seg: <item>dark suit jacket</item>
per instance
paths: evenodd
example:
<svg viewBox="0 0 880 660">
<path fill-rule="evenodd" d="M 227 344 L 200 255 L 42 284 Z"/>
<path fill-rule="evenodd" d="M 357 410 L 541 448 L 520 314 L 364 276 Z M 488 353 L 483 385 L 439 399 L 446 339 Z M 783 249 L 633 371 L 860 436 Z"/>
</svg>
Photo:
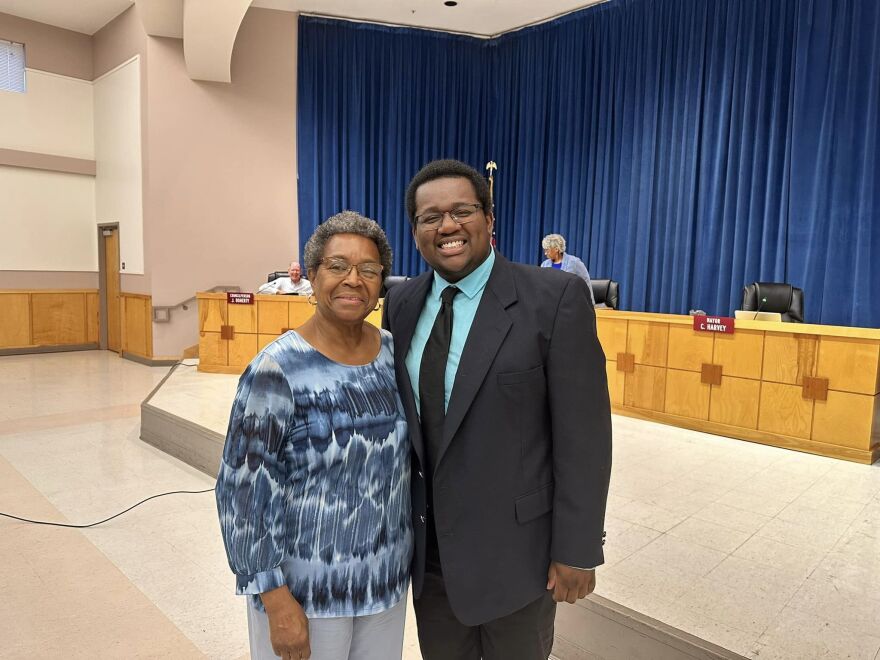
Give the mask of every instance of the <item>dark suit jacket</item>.
<svg viewBox="0 0 880 660">
<path fill-rule="evenodd" d="M 516 611 L 545 593 L 550 559 L 576 567 L 592 567 L 603 563 L 602 538 L 611 459 L 611 423 L 604 355 L 597 338 L 595 317 L 586 283 L 572 274 L 511 263 L 498 255 L 463 350 L 446 415 L 443 439 L 433 474 L 433 504 L 444 580 L 452 610 L 464 625 L 478 625 Z M 394 334 L 396 371 L 413 447 L 413 519 L 416 539 L 412 578 L 415 598 L 420 596 L 425 570 L 426 485 L 424 481 L 425 449 L 405 359 L 434 274 L 429 272 L 391 289 L 385 303 L 385 325 Z"/>
</svg>

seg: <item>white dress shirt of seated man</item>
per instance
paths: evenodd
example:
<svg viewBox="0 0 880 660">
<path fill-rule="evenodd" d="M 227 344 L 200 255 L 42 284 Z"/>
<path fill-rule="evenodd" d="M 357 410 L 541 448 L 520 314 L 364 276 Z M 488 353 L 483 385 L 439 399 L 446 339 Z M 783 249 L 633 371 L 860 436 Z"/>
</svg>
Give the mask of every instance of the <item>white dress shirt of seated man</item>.
<svg viewBox="0 0 880 660">
<path fill-rule="evenodd" d="M 312 294 L 312 287 L 309 281 L 302 277 L 302 265 L 295 261 L 290 264 L 287 277 L 279 277 L 272 281 L 262 285 L 257 292 L 259 294 L 296 294 L 306 296 Z"/>
</svg>

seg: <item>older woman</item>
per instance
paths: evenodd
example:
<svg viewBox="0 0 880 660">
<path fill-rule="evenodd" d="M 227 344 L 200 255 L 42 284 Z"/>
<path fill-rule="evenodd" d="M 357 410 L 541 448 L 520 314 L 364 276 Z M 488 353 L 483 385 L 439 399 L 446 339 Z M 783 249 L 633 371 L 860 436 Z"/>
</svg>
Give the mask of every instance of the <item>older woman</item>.
<svg viewBox="0 0 880 660">
<path fill-rule="evenodd" d="M 392 336 L 363 320 L 376 308 L 384 274 L 391 271 L 391 250 L 383 230 L 373 221 L 347 210 L 321 224 L 306 244 L 304 260 L 313 289 L 314 316 L 304 325 L 279 337 L 258 354 L 241 377 L 233 407 L 216 488 L 219 515 L 229 563 L 237 579 L 237 593 L 249 595 L 248 617 L 252 658 L 385 660 L 401 656 L 411 553 L 409 442 L 405 417 L 395 383 Z"/>
<path fill-rule="evenodd" d="M 590 277 L 587 269 L 583 261 L 574 255 L 566 254 L 566 243 L 564 237 L 558 234 L 549 234 L 543 238 L 541 245 L 547 259 L 541 263 L 541 267 L 550 267 L 574 274 L 585 280 L 589 288 L 592 302 L 596 306 Z"/>
</svg>

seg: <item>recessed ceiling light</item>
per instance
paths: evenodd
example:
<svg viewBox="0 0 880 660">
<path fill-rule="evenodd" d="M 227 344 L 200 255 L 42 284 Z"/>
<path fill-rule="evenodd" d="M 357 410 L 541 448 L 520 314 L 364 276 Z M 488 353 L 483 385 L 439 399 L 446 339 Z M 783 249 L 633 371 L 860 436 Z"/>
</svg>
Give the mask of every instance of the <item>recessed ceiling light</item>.
<svg viewBox="0 0 880 660">
<path fill-rule="evenodd" d="M 458 2 L 454 0 L 446 0 L 444 3 L 445 6 L 452 7 L 457 6 Z"/>
</svg>

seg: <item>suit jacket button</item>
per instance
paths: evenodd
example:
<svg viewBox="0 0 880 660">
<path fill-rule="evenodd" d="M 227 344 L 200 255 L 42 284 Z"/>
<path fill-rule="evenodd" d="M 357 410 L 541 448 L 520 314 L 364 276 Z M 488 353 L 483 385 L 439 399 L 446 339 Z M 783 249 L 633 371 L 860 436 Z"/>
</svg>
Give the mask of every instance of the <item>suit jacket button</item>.
<svg viewBox="0 0 880 660">
<path fill-rule="evenodd" d="M 418 477 L 423 478 L 424 478 L 423 472 L 422 471 L 418 471 Z"/>
</svg>

